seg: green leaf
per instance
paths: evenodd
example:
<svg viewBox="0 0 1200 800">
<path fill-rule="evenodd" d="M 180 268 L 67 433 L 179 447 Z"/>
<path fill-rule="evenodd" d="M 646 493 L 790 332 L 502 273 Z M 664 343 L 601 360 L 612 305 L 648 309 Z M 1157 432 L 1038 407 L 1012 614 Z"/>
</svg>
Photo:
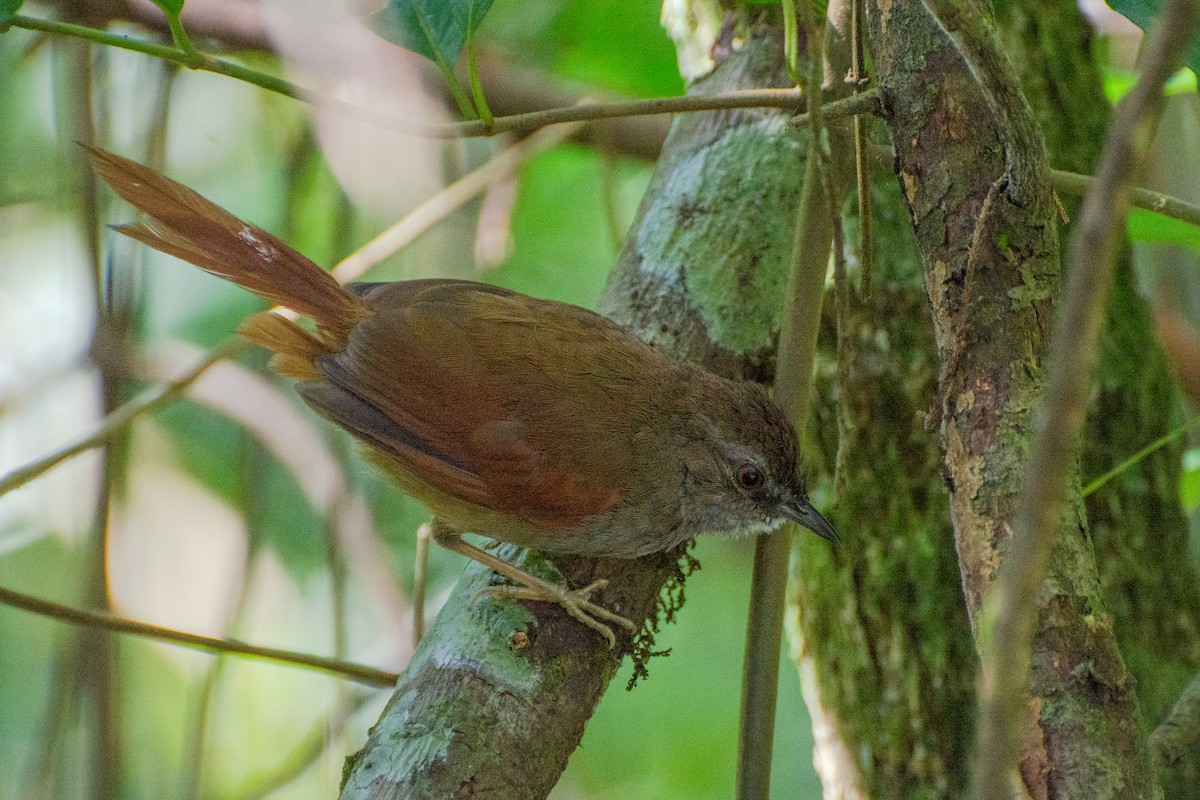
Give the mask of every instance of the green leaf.
<svg viewBox="0 0 1200 800">
<path fill-rule="evenodd" d="M 1184 452 L 1182 463 L 1183 469 L 1180 480 L 1180 500 L 1185 514 L 1192 514 L 1200 505 L 1200 449 L 1192 449 Z"/>
<path fill-rule="evenodd" d="M 1127 18 L 1144 31 L 1147 31 L 1153 22 L 1161 13 L 1163 0 L 1110 0 L 1109 4 L 1111 8 Z M 1183 59 L 1184 65 L 1192 70 L 1196 74 L 1200 75 L 1200 29 L 1194 32 Z"/>
<path fill-rule="evenodd" d="M 493 0 L 388 0 L 387 5 L 367 18 L 367 22 L 374 31 L 386 39 L 433 61 L 445 70 L 452 67 L 469 36 L 478 26 Z"/>
<path fill-rule="evenodd" d="M 1102 68 L 1104 91 L 1110 103 L 1114 104 L 1130 91 L 1136 83 L 1139 76 L 1136 72 L 1107 66 Z M 1176 72 L 1169 78 L 1164 87 L 1164 95 L 1168 95 L 1195 93 L 1198 88 L 1197 75 L 1191 69 L 1183 68 Z"/>
<path fill-rule="evenodd" d="M 1189 247 L 1200 254 L 1200 227 L 1184 221 L 1139 208 L 1131 208 L 1128 216 L 1127 229 L 1130 240 L 1136 242 L 1148 242 L 1172 244 Z"/>
<path fill-rule="evenodd" d="M 0 32 L 8 26 L 12 19 L 23 4 L 23 0 L 0 0 Z"/>
</svg>

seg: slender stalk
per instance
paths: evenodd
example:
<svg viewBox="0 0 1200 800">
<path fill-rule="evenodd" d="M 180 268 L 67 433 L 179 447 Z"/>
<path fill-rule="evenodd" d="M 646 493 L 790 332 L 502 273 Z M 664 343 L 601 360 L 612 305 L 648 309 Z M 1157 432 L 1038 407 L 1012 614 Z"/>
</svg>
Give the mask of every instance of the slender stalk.
<svg viewBox="0 0 1200 800">
<path fill-rule="evenodd" d="M 1094 479 L 1083 488 L 1081 495 L 1085 498 L 1097 491 L 1111 480 L 1139 463 L 1149 455 L 1174 441 L 1192 428 L 1200 424 L 1200 416 L 1196 416 L 1160 437 L 1120 463 L 1115 467 Z"/>
<path fill-rule="evenodd" d="M 1200 206 L 1175 197 L 1139 187 L 1133 187 L 1131 191 L 1130 204 L 1136 207 L 1151 211 L 1172 218 L 1200 226 Z M 1069 194 L 1082 195 L 1089 190 L 1095 181 L 1096 177 L 1060 170 L 1052 170 L 1051 175 L 1054 187 L 1058 191 Z"/>
<path fill-rule="evenodd" d="M 821 53 L 814 48 L 810 52 L 809 92 L 814 111 L 806 121 L 812 126 L 806 159 L 804 182 L 798 213 L 796 235 L 778 350 L 775 397 L 794 424 L 803 442 L 826 269 L 832 240 L 832 222 L 822 176 L 821 135 Z M 769 797 L 778 678 L 778 671 L 788 567 L 793 528 L 790 524 L 780 531 L 759 538 L 756 543 L 744 663 L 735 797 L 739 800 L 764 800 Z M 819 41 L 810 17 L 807 23 L 809 44 Z M 811 16 L 811 5 L 801 5 Z"/>
<path fill-rule="evenodd" d="M 333 276 L 342 284 L 356 280 L 373 266 L 394 253 L 472 198 L 482 192 L 497 178 L 511 173 L 531 158 L 559 144 L 571 136 L 579 122 L 571 126 L 549 130 L 541 130 L 497 154 L 484 164 L 438 192 L 339 263 L 332 271 Z"/>
<path fill-rule="evenodd" d="M 853 137 L 855 161 L 856 191 L 860 228 L 860 293 L 865 300 L 870 297 L 873 272 L 873 245 L 871 232 L 870 171 L 867 161 L 866 121 L 859 114 L 853 117 Z M 863 52 L 863 34 L 861 21 L 863 0 L 851 0 L 851 78 L 856 96 L 861 94 L 862 84 L 867 80 Z"/>
<path fill-rule="evenodd" d="M 414 559 L 412 601 L 412 650 L 415 651 L 424 635 L 425 613 L 425 602 L 428 589 L 427 582 L 427 576 L 429 545 L 432 535 L 431 523 L 423 523 L 416 532 L 416 545 Z"/>
<path fill-rule="evenodd" d="M 225 75 L 295 99 L 313 102 L 315 94 L 295 84 L 280 78 L 202 53 L 190 53 L 180 48 L 136 39 L 72 23 L 37 18 L 18 14 L 13 17 L 10 24 L 14 27 L 76 38 L 111 47 L 138 52 L 195 69 Z"/>
<path fill-rule="evenodd" d="M 95 43 L 141 53 L 199 70 L 224 75 L 303 102 L 315 104 L 346 116 L 411 135 L 432 138 L 466 138 L 492 136 L 503 133 L 533 130 L 551 125 L 626 117 L 751 108 L 774 108 L 798 111 L 805 103 L 802 89 L 748 89 L 709 95 L 691 95 L 598 103 L 585 103 L 493 118 L 489 121 L 481 119 L 450 123 L 430 123 L 380 114 L 319 93 L 284 79 L 202 53 L 194 55 L 179 48 L 135 39 L 72 23 L 15 15 L 11 26 L 84 39 Z M 825 111 L 829 118 L 876 112 L 878 108 L 878 91 L 872 90 L 852 97 L 836 101 Z"/>
</svg>

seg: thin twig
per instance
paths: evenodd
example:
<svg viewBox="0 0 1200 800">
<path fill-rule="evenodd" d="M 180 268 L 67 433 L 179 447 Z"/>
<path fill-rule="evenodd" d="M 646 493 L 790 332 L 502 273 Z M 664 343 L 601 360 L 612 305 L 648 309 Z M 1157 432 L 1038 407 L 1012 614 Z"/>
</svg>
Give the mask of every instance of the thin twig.
<svg viewBox="0 0 1200 800">
<path fill-rule="evenodd" d="M 1154 212 L 1164 216 L 1200 226 L 1200 206 L 1173 196 L 1140 187 L 1133 187 L 1129 203 L 1135 207 Z M 1079 196 L 1083 195 L 1096 180 L 1096 177 L 1062 170 L 1050 169 L 1051 185 L 1056 192 Z M 894 155 L 891 146 L 868 145 L 867 154 L 874 170 L 891 172 Z"/>
<path fill-rule="evenodd" d="M 340 660 L 282 649 L 257 646 L 231 639 L 221 639 L 189 633 L 118 617 L 105 613 L 78 609 L 31 596 L 0 586 L 0 603 L 72 624 L 148 638 L 216 653 L 242 655 L 274 661 L 285 664 L 333 673 L 349 680 L 371 686 L 388 687 L 395 684 L 399 674 Z"/>
<path fill-rule="evenodd" d="M 306 103 L 317 105 L 352 118 L 411 135 L 437 139 L 483 137 L 512 132 L 523 132 L 560 124 L 616 118 L 737 109 L 770 108 L 796 111 L 799 115 L 792 122 L 801 127 L 806 124 L 805 115 L 799 111 L 805 102 L 804 91 L 798 88 L 745 89 L 710 95 L 691 95 L 606 102 L 583 103 L 494 118 L 489 125 L 481 120 L 440 123 L 398 118 L 365 109 L 286 80 L 202 53 L 199 58 L 176 47 L 138 40 L 75 24 L 16 15 L 11 26 L 80 38 L 100 44 L 141 53 L 199 70 L 225 75 Z M 863 113 L 878 113 L 879 92 L 873 89 L 830 104 L 824 112 L 829 120 Z"/>
<path fill-rule="evenodd" d="M 39 31 L 47 33 L 81 39 L 106 46 L 137 52 L 195 69 L 225 75 L 289 97 L 307 102 L 315 102 L 317 98 L 315 93 L 289 81 L 221 59 L 203 53 L 191 54 L 177 47 L 148 42 L 72 23 L 37 18 L 18 14 L 13 17 L 10 23 L 12 27 Z M 323 102 L 333 99 L 321 98 Z"/>
<path fill-rule="evenodd" d="M 138 40 L 75 24 L 17 15 L 11 21 L 11 26 L 79 38 L 100 44 L 141 53 L 196 69 L 234 78 L 306 103 L 314 104 L 353 118 L 411 135 L 432 138 L 481 137 L 516 131 L 528 131 L 556 124 L 623 117 L 748 108 L 773 108 L 797 111 L 803 106 L 804 96 L 800 89 L 764 89 L 742 90 L 712 95 L 696 95 L 574 105 L 494 118 L 490 126 L 481 120 L 450 123 L 430 123 L 381 114 L 319 93 L 295 83 L 202 53 L 197 57 L 176 47 Z"/>
<path fill-rule="evenodd" d="M 179 379 L 163 385 L 127 402 L 105 417 L 97 429 L 37 460 L 10 472 L 0 478 L 0 496 L 20 487 L 40 476 L 59 464 L 78 454 L 104 444 L 119 434 L 138 417 L 155 412 L 179 396 L 212 365 L 235 354 L 245 347 L 246 343 L 240 340 L 235 340 L 211 353 L 202 361 Z"/>
<path fill-rule="evenodd" d="M 1148 38 L 1141 81 L 1118 106 L 1099 161 L 1099 171 L 1086 197 L 1071 241 L 1066 304 L 1051 345 L 1048 388 L 1034 441 L 1034 451 L 1014 524 L 1009 556 L 999 570 L 998 585 L 987 599 L 977 631 L 981 631 L 980 702 L 974 765 L 974 793 L 981 800 L 1010 800 L 1009 777 L 1017 760 L 1026 713 L 1031 644 L 1037 615 L 1037 600 L 1059 530 L 1070 465 L 1084 420 L 1098 337 L 1122 228 L 1119 222 L 1127 211 L 1134 177 L 1141 172 L 1162 106 L 1162 87 L 1180 61 L 1195 19 L 1197 0 L 1170 0 Z"/>
<path fill-rule="evenodd" d="M 1082 491 L 1082 497 L 1086 498 L 1101 488 L 1111 480 L 1135 465 L 1154 452 L 1177 439 L 1190 429 L 1200 424 L 1200 416 L 1196 416 L 1169 432 L 1163 435 L 1120 463 L 1115 467 L 1096 478 L 1084 487 Z"/>
<path fill-rule="evenodd" d="M 877 88 L 872 88 L 861 93 L 829 102 L 820 105 L 819 114 L 825 122 L 866 114 L 871 114 L 875 115 L 880 113 L 881 91 Z M 796 128 L 808 127 L 810 123 L 811 113 L 807 111 L 792 117 L 789 121 L 789 125 Z"/>
<path fill-rule="evenodd" d="M 344 284 L 357 279 L 373 266 L 391 255 L 485 189 L 495 180 L 511 173 L 531 158 L 550 149 L 570 137 L 583 123 L 576 122 L 565 126 L 539 131 L 501 152 L 479 167 L 438 192 L 342 261 L 331 272 L 339 282 Z"/>
<path fill-rule="evenodd" d="M 853 117 L 853 137 L 855 161 L 856 195 L 860 228 L 860 294 L 864 301 L 870 297 L 873 272 L 873 245 L 871 231 L 870 172 L 867 160 L 866 121 L 860 114 Z M 863 55 L 862 8 L 864 0 L 851 0 L 851 75 L 855 96 L 860 96 L 863 83 L 867 80 Z"/>
<path fill-rule="evenodd" d="M 432 536 L 432 529 L 430 523 L 424 523 L 418 527 L 416 534 L 416 546 L 414 556 L 412 603 L 413 622 L 412 627 L 412 651 L 415 652 L 424 634 L 425 616 L 425 602 L 428 589 L 427 581 L 429 546 Z"/>
<path fill-rule="evenodd" d="M 797 215 L 796 235 L 778 348 L 778 365 L 775 380 L 775 397 L 803 439 L 808 412 L 812 367 L 818 331 L 826 268 L 833 233 L 822 173 L 822 113 L 830 107 L 822 105 L 823 35 L 814 20 L 812 4 L 800 3 L 809 45 L 809 89 L 815 113 L 804 121 L 813 123 L 806 155 L 804 180 Z M 735 797 L 739 800 L 764 800 L 769 797 L 782 626 L 793 525 L 759 538 L 756 542 L 743 671 Z"/>
<path fill-rule="evenodd" d="M 1195 225 L 1200 226 L 1200 206 L 1193 204 L 1182 199 L 1140 187 L 1133 187 L 1130 200 L 1131 205 Z M 1096 180 L 1093 176 L 1059 170 L 1051 170 L 1052 184 L 1056 190 L 1068 194 L 1083 195 Z"/>
<path fill-rule="evenodd" d="M 800 89 L 747 89 L 708 95 L 695 95 L 597 103 L 586 103 L 494 118 L 492 126 L 486 126 L 479 120 L 458 123 L 422 124 L 414 133 L 432 138 L 450 138 L 488 136 L 501 133 L 531 130 L 557 124 L 632 116 L 647 116 L 688 112 L 759 108 L 773 108 L 785 110 L 797 110 L 804 105 L 804 96 Z"/>
</svg>

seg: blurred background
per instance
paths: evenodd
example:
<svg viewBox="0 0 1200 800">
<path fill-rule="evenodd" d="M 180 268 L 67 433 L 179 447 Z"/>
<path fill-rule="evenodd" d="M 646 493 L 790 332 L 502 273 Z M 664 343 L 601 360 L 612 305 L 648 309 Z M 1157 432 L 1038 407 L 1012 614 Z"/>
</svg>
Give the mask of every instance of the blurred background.
<svg viewBox="0 0 1200 800">
<path fill-rule="evenodd" d="M 338 113 L 339 100 L 397 119 L 454 120 L 459 114 L 430 63 L 387 43 L 334 4 L 189 2 L 184 22 L 197 45 L 314 89 L 326 99 L 309 105 L 221 75 L 184 70 L 145 55 L 13 27 L 0 39 L 0 474 L 33 460 L 94 429 L 106 410 L 184 372 L 233 338 L 238 323 L 262 304 L 246 292 L 130 242 L 106 227 L 133 219 L 132 212 L 92 179 L 73 140 L 90 141 L 158 168 L 329 267 L 515 143 L 514 137 L 446 141 L 406 135 Z M 185 394 L 115 438 L 107 458 L 90 450 L 0 500 L 0 585 L 73 606 L 98 607 L 106 586 L 114 613 L 182 630 L 344 658 L 400 671 L 409 655 L 414 534 L 426 513 L 371 473 L 348 438 L 315 417 L 253 351 L 209 369 Z M 307 798 L 336 796 L 344 757 L 361 746 L 388 695 L 324 674 L 245 658 L 219 657 L 130 637 L 99 638 L 70 625 L 0 605 L 0 798 L 101 796 L 101 781 L 119 798 Z M 370 281 L 446 275 L 471 278 L 593 307 L 647 182 L 668 121 L 661 117 L 578 143 L 553 130 L 541 151 L 495 177 L 367 272 Z M 703 567 L 687 584 L 687 610 L 657 640 L 671 656 L 652 660 L 649 678 L 627 693 L 628 669 L 615 679 L 554 797 L 564 798 L 729 797 L 732 791 L 741 664 L 752 542 L 706 541 L 694 550 Z M 580 96 L 662 96 L 682 93 L 683 81 L 655 2 L 496 2 L 479 30 L 480 64 L 493 112 L 570 104 Z M 793 668 L 785 667 L 776 775 L 781 797 L 816 794 L 809 729 Z M 151 5 L 80 3 L 23 7 L 28 16 L 69 19 L 145 40 L 169 42 L 162 13 Z M 462 559 L 433 547 L 430 568 L 430 619 L 463 566 Z"/>
<path fill-rule="evenodd" d="M 320 96 L 308 104 L 226 76 L 182 69 L 146 55 L 14 27 L 0 39 L 0 476 L 95 430 L 107 411 L 182 374 L 231 340 L 239 322 L 262 305 L 246 292 L 124 239 L 106 228 L 133 215 L 93 178 L 73 141 L 89 141 L 156 167 L 331 267 L 401 219 L 406 220 L 364 275 L 369 281 L 451 275 L 593 307 L 647 182 L 668 120 L 652 117 L 588 132 L 581 142 L 551 128 L 508 169 L 479 174 L 515 137 L 447 141 L 411 135 L 344 114 L 345 102 L 383 118 L 440 122 L 459 118 L 437 70 L 368 31 L 347 5 L 286 0 L 193 0 L 183 20 L 199 48 L 296 81 Z M 254 351 L 211 368 L 179 398 L 115 436 L 106 451 L 87 451 L 0 499 L 0 586 L 187 631 L 345 658 L 397 672 L 409 656 L 415 532 L 425 511 L 376 478 L 347 438 L 313 416 Z M 344 757 L 359 748 L 388 695 L 321 673 L 244 658 L 215 656 L 129 637 L 109 637 L 0 605 L 0 797 L 304 798 L 336 796 Z M 753 542 L 703 540 L 694 551 L 703 568 L 687 582 L 687 607 L 657 640 L 671 655 L 651 662 L 649 678 L 627 693 L 623 672 L 602 702 L 554 798 L 726 798 L 732 795 L 741 661 Z M 565 105 L 579 98 L 674 96 L 684 89 L 674 46 L 659 21 L 660 5 L 643 0 L 499 0 L 477 32 L 484 91 L 495 114 Z M 1144 284 L 1187 346 L 1197 315 L 1196 234 L 1141 216 L 1134 223 Z M 783 666 L 773 781 L 779 798 L 818 796 L 809 723 L 791 662 Z M 144 0 L 74 0 L 22 7 L 29 16 L 64 19 L 148 41 L 170 41 L 162 11 Z M 1194 79 L 1175 99 L 1156 188 L 1185 196 L 1196 191 L 1197 111 Z M 459 556 L 431 549 L 430 618 L 464 565 Z M 1114 65 L 1132 65 L 1137 29 L 1107 28 Z M 1193 454 L 1182 494 L 1189 509 L 1200 503 L 1200 458 Z"/>
</svg>

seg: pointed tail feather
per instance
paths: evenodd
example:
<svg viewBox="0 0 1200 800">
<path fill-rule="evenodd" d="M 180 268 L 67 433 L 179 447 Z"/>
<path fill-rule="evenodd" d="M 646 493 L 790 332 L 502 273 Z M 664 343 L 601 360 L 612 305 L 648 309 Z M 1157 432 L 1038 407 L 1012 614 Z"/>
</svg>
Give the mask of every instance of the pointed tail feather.
<svg viewBox="0 0 1200 800">
<path fill-rule="evenodd" d="M 311 318 L 336 341 L 344 343 L 350 328 L 367 315 L 362 302 L 340 286 L 326 271 L 272 235 L 233 216 L 195 192 L 145 166 L 100 149 L 85 146 L 96 172 L 124 199 L 150 217 L 147 223 L 116 226 L 117 231 L 240 285 L 265 298 Z"/>
</svg>

